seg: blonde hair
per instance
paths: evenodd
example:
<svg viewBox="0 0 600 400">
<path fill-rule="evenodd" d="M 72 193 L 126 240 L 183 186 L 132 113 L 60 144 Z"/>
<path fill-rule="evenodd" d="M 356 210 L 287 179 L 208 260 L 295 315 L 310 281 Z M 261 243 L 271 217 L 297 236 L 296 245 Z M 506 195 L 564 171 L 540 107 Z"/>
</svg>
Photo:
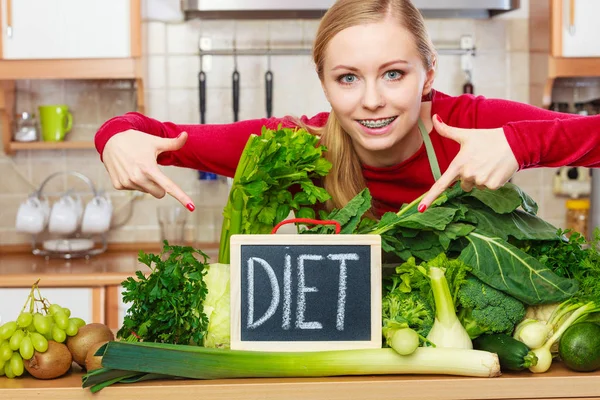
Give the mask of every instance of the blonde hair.
<svg viewBox="0 0 600 400">
<path fill-rule="evenodd" d="M 323 81 L 323 71 L 327 46 L 332 38 L 341 31 L 347 28 L 363 24 L 380 22 L 388 16 L 394 18 L 413 35 L 416 47 L 426 70 L 434 69 L 435 61 L 435 50 L 426 30 L 424 19 L 416 7 L 408 0 L 338 0 L 325 14 L 320 23 L 313 46 L 313 58 L 319 78 Z M 340 208 L 347 204 L 353 197 L 366 187 L 366 183 L 362 173 L 361 163 L 355 151 L 350 137 L 343 129 L 333 111 L 329 115 L 326 125 L 321 128 L 302 126 L 310 131 L 321 136 L 321 143 L 326 146 L 328 150 L 326 156 L 333 166 L 330 172 L 324 179 L 324 187 L 332 196 L 332 200 L 326 204 L 326 209 Z"/>
</svg>

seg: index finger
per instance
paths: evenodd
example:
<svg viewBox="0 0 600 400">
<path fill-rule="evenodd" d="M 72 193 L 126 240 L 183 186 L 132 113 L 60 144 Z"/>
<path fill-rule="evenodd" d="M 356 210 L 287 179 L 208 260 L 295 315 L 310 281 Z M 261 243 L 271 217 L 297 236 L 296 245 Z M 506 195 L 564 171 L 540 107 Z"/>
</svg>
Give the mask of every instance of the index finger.
<svg viewBox="0 0 600 400">
<path fill-rule="evenodd" d="M 418 212 L 424 212 L 449 186 L 453 184 L 458 176 L 460 171 L 458 166 L 453 161 L 450 165 L 444 174 L 434 183 L 430 189 L 423 198 L 420 203 L 418 207 Z"/>
<path fill-rule="evenodd" d="M 170 195 L 178 201 L 190 211 L 195 211 L 195 206 L 192 199 L 177 185 L 170 179 L 160 171 L 157 167 L 152 176 L 156 184 L 157 184 L 164 189 L 166 193 Z"/>
</svg>

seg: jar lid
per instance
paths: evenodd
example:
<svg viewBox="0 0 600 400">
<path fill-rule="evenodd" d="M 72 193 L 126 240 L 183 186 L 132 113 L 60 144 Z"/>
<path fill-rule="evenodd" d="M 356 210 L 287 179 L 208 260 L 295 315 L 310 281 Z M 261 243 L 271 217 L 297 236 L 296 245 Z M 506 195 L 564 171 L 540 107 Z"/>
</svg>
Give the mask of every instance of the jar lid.
<svg viewBox="0 0 600 400">
<path fill-rule="evenodd" d="M 570 199 L 566 201 L 566 207 L 569 209 L 589 209 L 590 207 L 590 203 L 589 199 Z"/>
</svg>

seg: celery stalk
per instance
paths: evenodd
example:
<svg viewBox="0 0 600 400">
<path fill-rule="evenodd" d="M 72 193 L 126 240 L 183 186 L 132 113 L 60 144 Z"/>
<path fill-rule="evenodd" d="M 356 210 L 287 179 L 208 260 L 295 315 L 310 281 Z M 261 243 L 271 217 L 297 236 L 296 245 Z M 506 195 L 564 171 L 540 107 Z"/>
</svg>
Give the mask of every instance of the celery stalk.
<svg viewBox="0 0 600 400">
<path fill-rule="evenodd" d="M 235 173 L 229 197 L 228 203 L 226 206 L 228 217 L 223 218 L 218 258 L 219 263 L 230 264 L 230 235 L 241 233 L 242 211 L 244 206 L 243 201 L 243 193 L 240 192 L 239 183 L 244 174 L 249 162 L 248 150 L 252 147 L 254 142 L 259 137 L 253 133 L 249 138 L 244 148 Z"/>
</svg>

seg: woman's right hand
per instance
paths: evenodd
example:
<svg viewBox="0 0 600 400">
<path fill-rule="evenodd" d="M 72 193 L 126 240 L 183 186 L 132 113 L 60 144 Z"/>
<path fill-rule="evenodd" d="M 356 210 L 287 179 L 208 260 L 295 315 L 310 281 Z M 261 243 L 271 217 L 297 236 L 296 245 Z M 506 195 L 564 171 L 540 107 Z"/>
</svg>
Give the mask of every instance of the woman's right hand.
<svg viewBox="0 0 600 400">
<path fill-rule="evenodd" d="M 107 141 L 102 154 L 104 164 L 109 174 L 114 188 L 118 190 L 136 190 L 150 194 L 159 199 L 168 194 L 176 199 L 191 211 L 195 209 L 192 199 L 178 186 L 160 170 L 157 161 L 158 155 L 166 151 L 176 151 L 184 145 L 188 136 L 185 131 L 175 138 L 162 138 L 134 130 L 128 130 L 115 135 Z"/>
</svg>

